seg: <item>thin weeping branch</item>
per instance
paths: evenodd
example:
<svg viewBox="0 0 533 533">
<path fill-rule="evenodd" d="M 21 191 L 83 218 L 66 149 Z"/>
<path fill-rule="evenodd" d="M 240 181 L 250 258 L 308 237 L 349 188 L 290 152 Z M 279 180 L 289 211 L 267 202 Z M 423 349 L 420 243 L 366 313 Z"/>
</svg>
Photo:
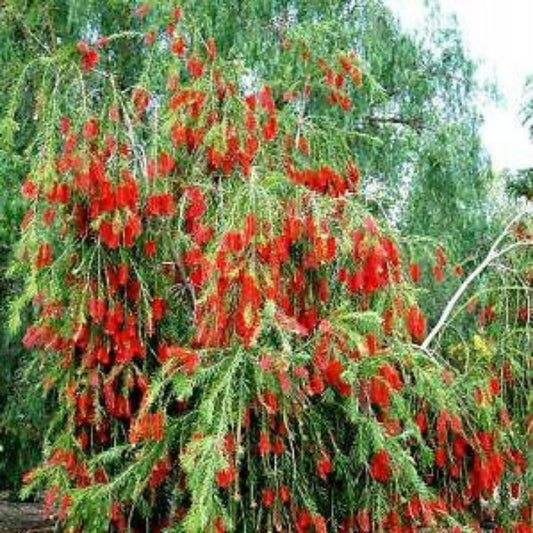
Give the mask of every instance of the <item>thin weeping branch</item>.
<svg viewBox="0 0 533 533">
<path fill-rule="evenodd" d="M 498 237 L 491 247 L 485 259 L 471 272 L 448 302 L 437 323 L 420 346 L 422 350 L 427 351 L 432 342 L 446 324 L 449 317 L 458 301 L 473 282 L 488 266 L 493 261 L 497 258 L 520 246 L 533 246 L 532 242 L 525 242 L 515 243 L 499 251 L 498 248 L 501 243 L 509 233 L 512 227 L 526 214 L 531 212 L 531 206 L 522 211 L 513 218 Z"/>
<path fill-rule="evenodd" d="M 187 279 L 186 271 L 182 259 L 180 255 L 177 251 L 173 250 L 174 264 L 178 269 L 183 285 L 189 294 L 193 308 L 196 309 L 196 305 L 197 301 L 194 287 Z"/>
<path fill-rule="evenodd" d="M 371 115 L 365 118 L 369 123 L 374 124 L 391 124 L 409 127 L 415 131 L 420 132 L 423 128 L 423 121 L 421 117 L 415 116 L 411 117 L 393 116 L 381 116 Z"/>
</svg>

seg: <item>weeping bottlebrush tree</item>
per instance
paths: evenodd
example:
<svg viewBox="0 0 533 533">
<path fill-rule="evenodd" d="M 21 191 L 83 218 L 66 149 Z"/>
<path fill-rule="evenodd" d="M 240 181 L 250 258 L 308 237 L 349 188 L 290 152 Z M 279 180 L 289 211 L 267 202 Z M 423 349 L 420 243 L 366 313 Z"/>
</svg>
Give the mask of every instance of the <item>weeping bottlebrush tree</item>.
<svg viewBox="0 0 533 533">
<path fill-rule="evenodd" d="M 267 80 L 259 67 L 217 51 L 216 35 L 203 34 L 193 12 L 159 6 L 155 13 L 144 4 L 132 14 L 136 29 L 148 20 L 148 27 L 89 40 L 43 63 L 43 83 L 49 83 L 49 96 L 38 109 L 39 130 L 31 172 L 21 189 L 29 205 L 17 256 L 27 282 L 15 309 L 32 302 L 35 319 L 22 340 L 39 361 L 44 386 L 57 396 L 59 406 L 46 436 L 44 464 L 27 475 L 29 490 L 44 487 L 46 504 L 67 531 L 115 531 L 375 531 L 466 530 L 476 527 L 481 501 L 521 480 L 526 458 L 513 443 L 506 421 L 474 401 L 479 377 L 453 368 L 424 346 L 425 319 L 393 233 L 369 213 L 357 194 L 360 175 L 350 144 L 350 122 L 358 110 L 353 104 L 361 85 L 374 83 L 355 51 L 340 48 L 332 27 L 313 33 L 279 20 L 279 40 L 269 45 L 279 64 Z M 124 42 L 133 43 L 139 65 L 127 80 L 115 77 L 113 59 Z M 528 531 L 518 494 L 508 510 L 505 525 Z"/>
</svg>

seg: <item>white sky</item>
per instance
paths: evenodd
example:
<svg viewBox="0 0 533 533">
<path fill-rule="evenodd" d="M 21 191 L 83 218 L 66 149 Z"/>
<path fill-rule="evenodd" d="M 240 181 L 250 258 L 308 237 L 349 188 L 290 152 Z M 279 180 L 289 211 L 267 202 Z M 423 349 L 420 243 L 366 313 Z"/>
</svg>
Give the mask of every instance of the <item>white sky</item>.
<svg viewBox="0 0 533 533">
<path fill-rule="evenodd" d="M 504 98 L 504 102 L 498 106 L 482 102 L 485 120 L 482 132 L 483 141 L 492 159 L 493 167 L 497 170 L 533 167 L 533 145 L 528 136 L 527 129 L 522 125 L 519 110 L 523 100 L 525 81 L 528 75 L 533 75 L 533 0 L 439 0 L 445 17 L 456 14 L 466 47 L 471 57 L 480 62 L 479 76 L 481 80 L 487 79 L 495 81 Z M 398 16 L 406 29 L 415 30 L 423 27 L 424 13 L 423 0 L 385 0 Z"/>
</svg>

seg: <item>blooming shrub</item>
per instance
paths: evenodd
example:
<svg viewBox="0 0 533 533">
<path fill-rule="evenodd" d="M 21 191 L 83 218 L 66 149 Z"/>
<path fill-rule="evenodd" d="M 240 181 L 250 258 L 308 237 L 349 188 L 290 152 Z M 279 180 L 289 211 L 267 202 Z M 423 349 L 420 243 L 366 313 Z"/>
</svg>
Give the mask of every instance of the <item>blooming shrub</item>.
<svg viewBox="0 0 533 533">
<path fill-rule="evenodd" d="M 479 528 L 477 507 L 497 490 L 519 500 L 505 520 L 517 531 L 528 531 L 528 506 L 521 478 L 527 467 L 524 453 L 514 445 L 509 416 L 494 407 L 500 402 L 502 379 L 495 373 L 485 389 L 478 389 L 479 376 L 457 372 L 421 346 L 427 327 L 413 284 L 420 279 L 420 266 L 406 262 L 392 232 L 358 198 L 360 175 L 343 130 L 346 116 L 357 113 L 351 97 L 364 81 L 364 64 L 354 52 L 331 49 L 329 57 L 318 57 L 300 36 L 279 43 L 285 70 L 277 80 L 244 81 L 244 68 L 219 55 L 214 38 L 195 32 L 194 13 L 168 12 L 164 30 L 152 27 L 146 33 L 111 36 L 78 46 L 79 78 L 68 77 L 73 101 L 62 109 L 22 190 L 29 206 L 19 250 L 20 261 L 28 266 L 26 297 L 31 297 L 37 317 L 22 341 L 41 359 L 45 383 L 60 396 L 60 408 L 47 435 L 45 463 L 26 477 L 31 487 L 45 486 L 47 507 L 55 510 L 62 526 L 73 531 L 350 531 L 460 531 Z M 119 87 L 112 73 L 112 46 L 121 39 L 141 40 L 148 58 L 133 86 Z M 438 249 L 433 276 L 441 280 L 447 263 L 443 250 Z M 142 20 L 151 16 L 147 5 L 133 14 Z"/>
</svg>

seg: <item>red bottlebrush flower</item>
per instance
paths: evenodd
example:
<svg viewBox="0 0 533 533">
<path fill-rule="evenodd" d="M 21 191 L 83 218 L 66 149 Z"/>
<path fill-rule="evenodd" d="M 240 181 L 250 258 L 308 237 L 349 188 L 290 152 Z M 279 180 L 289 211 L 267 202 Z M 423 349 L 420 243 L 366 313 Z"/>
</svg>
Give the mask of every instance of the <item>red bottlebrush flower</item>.
<svg viewBox="0 0 533 533">
<path fill-rule="evenodd" d="M 117 280 L 119 285 L 122 286 L 126 286 L 128 282 L 129 276 L 129 265 L 126 263 L 122 263 L 118 265 L 117 270 Z"/>
<path fill-rule="evenodd" d="M 168 457 L 161 460 L 157 463 L 152 470 L 149 481 L 149 485 L 152 487 L 156 487 L 162 484 L 168 476 L 171 470 L 171 463 Z"/>
<path fill-rule="evenodd" d="M 501 387 L 499 378 L 498 377 L 494 377 L 490 379 L 489 383 L 489 387 L 490 393 L 494 396 L 495 396 L 499 395 L 501 391 Z"/>
<path fill-rule="evenodd" d="M 207 209 L 207 205 L 204 199 L 202 190 L 197 187 L 191 186 L 186 189 L 185 194 L 189 201 L 189 205 L 185 213 L 185 217 L 187 221 L 191 221 L 202 217 L 205 213 Z"/>
<path fill-rule="evenodd" d="M 69 510 L 73 502 L 73 497 L 69 494 L 64 494 L 61 498 L 59 507 L 58 516 L 60 520 L 61 521 L 65 521 L 68 515 Z"/>
<path fill-rule="evenodd" d="M 325 304 L 329 301 L 329 298 L 330 294 L 328 280 L 324 278 L 320 278 L 318 282 L 318 296 L 321 302 Z"/>
<path fill-rule="evenodd" d="M 275 501 L 276 495 L 275 490 L 271 488 L 265 488 L 262 492 L 262 503 L 265 507 L 269 508 L 273 506 Z"/>
<path fill-rule="evenodd" d="M 473 495 L 476 497 L 482 494 L 486 496 L 492 493 L 499 484 L 505 468 L 503 458 L 500 453 L 492 452 L 487 452 L 483 456 L 475 453 L 472 467 L 469 473 L 470 482 Z"/>
<path fill-rule="evenodd" d="M 195 55 L 191 55 L 188 60 L 187 65 L 187 69 L 192 78 L 197 79 L 203 76 L 204 70 L 204 65 L 201 59 Z"/>
<path fill-rule="evenodd" d="M 433 276 L 436 282 L 439 283 L 443 282 L 445 277 L 444 272 L 444 271 L 441 265 L 437 264 L 432 266 L 432 270 Z"/>
<path fill-rule="evenodd" d="M 385 334 L 386 335 L 391 335 L 393 331 L 394 314 L 394 310 L 392 308 L 389 308 L 385 309 L 382 315 L 382 320 L 383 330 Z"/>
<path fill-rule="evenodd" d="M 419 263 L 412 263 L 409 268 L 411 280 L 414 282 L 412 283 L 418 284 L 420 280 L 421 276 L 421 268 Z"/>
<path fill-rule="evenodd" d="M 354 294 L 363 290 L 365 283 L 365 278 L 364 280 L 365 275 L 363 270 L 359 270 L 353 274 L 349 275 L 347 282 L 347 286 L 349 291 Z"/>
<path fill-rule="evenodd" d="M 248 109 L 252 111 L 255 111 L 257 103 L 257 98 L 255 94 L 250 94 L 245 97 L 245 103 Z"/>
<path fill-rule="evenodd" d="M 275 105 L 274 100 L 272 96 L 272 91 L 269 86 L 265 86 L 260 89 L 258 96 L 258 99 L 260 104 L 268 113 L 272 115 L 275 111 Z"/>
<path fill-rule="evenodd" d="M 68 204 L 70 197 L 70 189 L 67 183 L 59 183 L 55 182 L 51 191 L 47 196 L 50 202 L 54 203 L 58 203 L 64 205 Z"/>
<path fill-rule="evenodd" d="M 445 449 L 443 448 L 437 448 L 434 452 L 434 461 L 436 466 L 443 469 L 446 464 L 447 460 L 447 453 Z"/>
<path fill-rule="evenodd" d="M 237 253 L 241 252 L 245 244 L 241 234 L 239 231 L 232 231 L 227 233 L 223 237 L 223 241 L 222 245 L 223 249 L 233 253 Z"/>
<path fill-rule="evenodd" d="M 438 442 L 442 444 L 446 441 L 447 437 L 447 428 L 450 417 L 449 412 L 445 409 L 440 411 L 438 416 L 436 426 L 437 438 Z"/>
<path fill-rule="evenodd" d="M 129 439 L 131 443 L 136 443 L 148 439 L 152 439 L 157 442 L 161 441 L 164 436 L 164 427 L 165 415 L 161 411 L 156 413 L 147 413 L 141 416 L 134 421 L 131 426 Z"/>
<path fill-rule="evenodd" d="M 158 176 L 166 176 L 172 172 L 176 166 L 176 162 L 174 158 L 165 152 L 160 152 L 158 159 L 157 166 Z"/>
<path fill-rule="evenodd" d="M 291 495 L 290 497 L 290 492 L 289 488 L 285 485 L 281 485 L 278 491 L 278 495 L 279 499 L 282 503 L 286 503 L 289 502 Z"/>
<path fill-rule="evenodd" d="M 376 336 L 372 333 L 368 333 L 365 338 L 365 340 L 369 355 L 373 355 L 377 353 L 378 346 L 378 342 Z"/>
<path fill-rule="evenodd" d="M 162 298 L 154 298 L 152 301 L 152 313 L 154 321 L 158 321 L 162 320 L 166 312 L 167 305 L 165 300 Z"/>
<path fill-rule="evenodd" d="M 175 358 L 181 363 L 184 373 L 188 375 L 192 374 L 196 369 L 200 363 L 200 356 L 196 351 L 178 346 L 169 346 L 169 352 L 170 356 Z"/>
<path fill-rule="evenodd" d="M 481 327 L 484 327 L 489 324 L 495 321 L 497 317 L 497 315 L 492 304 L 487 304 L 481 309 L 478 320 Z"/>
<path fill-rule="evenodd" d="M 267 354 L 263 354 L 260 359 L 259 362 L 259 366 L 263 372 L 267 372 L 272 369 L 272 358 Z"/>
<path fill-rule="evenodd" d="M 332 464 L 331 460 L 328 455 L 324 452 L 322 452 L 320 457 L 317 462 L 317 471 L 321 479 L 325 481 L 327 480 L 327 476 L 332 472 Z"/>
<path fill-rule="evenodd" d="M 463 266 L 459 264 L 453 267 L 453 271 L 454 275 L 459 277 L 463 275 L 464 273 Z"/>
<path fill-rule="evenodd" d="M 27 329 L 22 341 L 24 347 L 29 350 L 35 347 L 39 347 L 44 345 L 47 334 L 47 330 L 43 327 L 39 327 L 32 325 L 27 328 Z"/>
<path fill-rule="evenodd" d="M 136 8 L 134 12 L 137 17 L 141 19 L 145 17 L 149 12 L 151 8 L 149 4 L 147 3 L 143 3 L 142 5 L 137 8 Z"/>
<path fill-rule="evenodd" d="M 308 142 L 306 138 L 302 135 L 298 140 L 298 148 L 301 153 L 306 156 L 310 156 L 310 147 Z"/>
<path fill-rule="evenodd" d="M 428 429 L 428 425 L 426 416 L 424 412 L 423 411 L 419 411 L 415 416 L 415 421 L 421 433 L 423 434 L 427 433 Z"/>
<path fill-rule="evenodd" d="M 399 266 L 400 260 L 398 250 L 395 243 L 389 238 L 384 238 L 382 241 L 382 246 L 386 253 L 388 259 L 392 265 L 396 267 Z"/>
<path fill-rule="evenodd" d="M 265 455 L 271 452 L 272 450 L 269 434 L 265 432 L 261 432 L 260 435 L 258 447 L 258 453 L 261 455 Z"/>
<path fill-rule="evenodd" d="M 172 14 L 172 18 L 174 22 L 178 22 L 182 19 L 183 15 L 183 10 L 181 6 L 176 6 L 178 7 L 173 8 Z"/>
<path fill-rule="evenodd" d="M 476 439 L 479 444 L 483 450 L 483 451 L 487 453 L 492 451 L 494 447 L 494 438 L 493 434 L 485 431 L 479 431 L 476 435 Z"/>
<path fill-rule="evenodd" d="M 367 533 L 371 532 L 371 525 L 370 514 L 367 509 L 362 509 L 357 513 L 356 520 L 357 524 L 362 532 Z"/>
<path fill-rule="evenodd" d="M 130 279 L 126 292 L 129 301 L 132 302 L 137 302 L 139 299 L 141 292 L 141 285 L 138 280 L 134 279 Z"/>
<path fill-rule="evenodd" d="M 35 215 L 35 210 L 31 209 L 29 209 L 25 214 L 21 223 L 20 228 L 23 230 L 25 230 L 33 220 Z"/>
<path fill-rule="evenodd" d="M 271 391 L 266 391 L 262 396 L 262 401 L 265 406 L 268 413 L 271 414 L 276 414 L 278 411 L 278 401 L 276 395 Z"/>
<path fill-rule="evenodd" d="M 518 309 L 517 314 L 517 318 L 520 322 L 525 323 L 527 323 L 529 318 L 529 312 L 528 307 L 527 305 L 523 305 Z"/>
<path fill-rule="evenodd" d="M 132 92 L 132 101 L 135 107 L 137 115 L 140 116 L 145 112 L 149 105 L 151 96 L 148 90 L 143 87 L 135 87 Z"/>
<path fill-rule="evenodd" d="M 151 415 L 151 421 L 150 434 L 153 440 L 157 442 L 163 440 L 164 434 L 164 428 L 165 416 L 163 412 L 158 412 Z"/>
<path fill-rule="evenodd" d="M 468 446 L 468 441 L 461 435 L 455 435 L 453 439 L 452 445 L 454 456 L 458 459 L 462 459 L 466 454 Z"/>
<path fill-rule="evenodd" d="M 85 42 L 82 41 L 78 43 L 78 49 L 81 54 L 81 59 L 80 59 L 82 70 L 89 71 L 95 68 L 99 61 L 99 56 L 98 51 L 94 49 L 89 47 Z"/>
<path fill-rule="evenodd" d="M 193 221 L 188 229 L 194 241 L 198 246 L 202 246 L 209 242 L 213 237 L 215 232 L 214 228 L 200 223 L 196 221 Z"/>
<path fill-rule="evenodd" d="M 40 269 L 50 265 L 52 262 L 52 252 L 50 243 L 46 242 L 40 244 L 36 254 L 35 263 L 36 268 Z"/>
<path fill-rule="evenodd" d="M 327 524 L 326 519 L 321 515 L 315 515 L 313 518 L 313 523 L 314 529 L 316 533 L 328 533 Z"/>
<path fill-rule="evenodd" d="M 274 440 L 272 447 L 272 451 L 274 455 L 279 456 L 283 455 L 283 454 L 285 450 L 285 446 L 281 438 L 277 436 Z"/>
<path fill-rule="evenodd" d="M 348 184 L 350 191 L 356 193 L 358 190 L 360 179 L 360 172 L 357 166 L 354 161 L 349 161 L 346 167 L 346 180 Z"/>
<path fill-rule="evenodd" d="M 435 252 L 435 256 L 437 261 L 437 264 L 441 267 L 442 267 L 446 266 L 447 262 L 447 261 L 443 248 L 439 246 Z"/>
<path fill-rule="evenodd" d="M 108 45 L 110 41 L 108 37 L 106 36 L 100 36 L 96 39 L 95 44 L 97 48 L 102 48 Z"/>
<path fill-rule="evenodd" d="M 220 470 L 216 473 L 216 477 L 217 485 L 221 488 L 227 488 L 236 481 L 236 469 L 232 466 L 228 466 L 227 468 Z"/>
<path fill-rule="evenodd" d="M 254 112 L 248 109 L 245 115 L 245 127 L 248 133 L 254 133 L 257 129 L 257 120 L 256 116 Z"/>
<path fill-rule="evenodd" d="M 374 454 L 371 459 L 369 466 L 371 477 L 375 480 L 384 483 L 390 481 L 391 475 L 390 456 L 386 450 L 381 450 Z"/>
<path fill-rule="evenodd" d="M 406 319 L 407 325 L 408 330 L 410 334 L 415 342 L 420 342 L 424 339 L 426 327 L 426 319 L 418 306 L 414 305 L 409 308 Z"/>
<path fill-rule="evenodd" d="M 93 321 L 98 324 L 102 323 L 105 317 L 107 310 L 107 304 L 105 300 L 101 298 L 91 298 L 89 301 L 89 314 Z"/>
<path fill-rule="evenodd" d="M 144 246 L 144 255 L 147 257 L 153 257 L 156 255 L 157 251 L 157 245 L 155 241 L 151 240 L 147 241 Z"/>
<path fill-rule="evenodd" d="M 390 389 L 387 383 L 383 379 L 375 377 L 371 377 L 368 391 L 370 402 L 379 406 L 384 409 L 388 407 L 390 403 Z"/>
<path fill-rule="evenodd" d="M 147 198 L 146 214 L 149 216 L 170 216 L 174 215 L 175 210 L 173 197 L 171 193 L 163 193 L 159 194 L 153 194 Z"/>
<path fill-rule="evenodd" d="M 277 119 L 274 113 L 273 113 L 268 116 L 267 120 L 264 125 L 263 130 L 263 136 L 266 142 L 274 140 L 278 133 L 278 126 Z"/>
<path fill-rule="evenodd" d="M 21 192 L 24 197 L 28 199 L 33 199 L 37 197 L 38 191 L 38 187 L 35 183 L 31 178 L 27 178 L 25 182 L 23 184 L 21 188 Z"/>
<path fill-rule="evenodd" d="M 148 46 L 152 46 L 154 43 L 156 39 L 156 31 L 152 29 L 145 34 L 144 39 L 144 43 Z"/>
<path fill-rule="evenodd" d="M 299 533 L 303 533 L 309 530 L 307 528 L 313 525 L 313 517 L 307 509 L 300 509 L 297 516 L 296 525 L 296 531 Z"/>
<path fill-rule="evenodd" d="M 224 448 L 226 452 L 230 454 L 234 452 L 235 450 L 235 438 L 233 434 L 229 433 L 227 433 L 224 438 Z"/>
<path fill-rule="evenodd" d="M 392 365 L 388 364 L 383 364 L 379 370 L 380 375 L 384 378 L 391 388 L 397 391 L 401 390 L 403 386 L 403 383 L 399 374 L 396 369 Z"/>
<path fill-rule="evenodd" d="M 208 56 L 212 61 L 216 59 L 217 51 L 215 40 L 212 38 L 208 38 L 206 45 Z"/>
<path fill-rule="evenodd" d="M 309 335 L 309 329 L 307 328 L 294 318 L 287 315 L 281 310 L 277 309 L 275 313 L 275 317 L 280 326 L 288 332 L 302 337 L 305 337 Z"/>
<path fill-rule="evenodd" d="M 71 124 L 69 118 L 65 116 L 62 116 L 60 120 L 60 131 L 62 135 L 65 135 L 70 130 Z"/>
<path fill-rule="evenodd" d="M 528 461 L 524 454 L 520 450 L 516 449 L 512 449 L 510 452 L 510 456 L 514 465 L 514 471 L 515 475 L 520 476 L 524 474 L 526 470 L 528 465 Z"/>
<path fill-rule="evenodd" d="M 142 233 L 142 224 L 140 216 L 132 213 L 128 217 L 124 226 L 124 246 L 128 248 L 132 247 L 134 243 L 136 238 Z"/>
<path fill-rule="evenodd" d="M 218 518 L 217 516 L 214 522 L 215 533 L 227 533 L 224 522 L 223 518 L 219 516 Z"/>
<path fill-rule="evenodd" d="M 341 394 L 345 396 L 349 396 L 351 392 L 351 387 L 342 380 L 341 376 L 343 369 L 341 361 L 336 359 L 334 359 L 329 362 L 324 370 L 324 376 L 325 380 L 328 384 L 333 386 L 337 388 Z"/>
<path fill-rule="evenodd" d="M 293 371 L 296 378 L 304 380 L 307 380 L 309 376 L 309 370 L 303 366 L 302 365 L 298 365 L 294 367 Z"/>
<path fill-rule="evenodd" d="M 184 38 L 182 36 L 178 36 L 173 42 L 171 46 L 171 49 L 173 53 L 179 57 L 182 57 L 185 53 L 186 47 Z"/>
<path fill-rule="evenodd" d="M 176 147 L 179 147 L 183 145 L 187 144 L 187 128 L 183 125 L 178 123 L 173 126 L 170 133 L 173 142 Z"/>
<path fill-rule="evenodd" d="M 82 133 L 84 138 L 87 140 L 91 140 L 98 136 L 99 130 L 98 121 L 95 117 L 91 117 L 83 126 Z"/>
<path fill-rule="evenodd" d="M 172 38 L 174 35 L 176 28 L 176 26 L 174 22 L 171 22 L 166 25 L 166 33 L 167 37 Z"/>
</svg>

